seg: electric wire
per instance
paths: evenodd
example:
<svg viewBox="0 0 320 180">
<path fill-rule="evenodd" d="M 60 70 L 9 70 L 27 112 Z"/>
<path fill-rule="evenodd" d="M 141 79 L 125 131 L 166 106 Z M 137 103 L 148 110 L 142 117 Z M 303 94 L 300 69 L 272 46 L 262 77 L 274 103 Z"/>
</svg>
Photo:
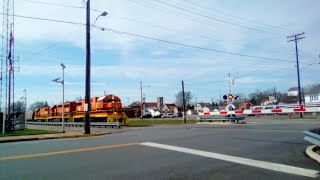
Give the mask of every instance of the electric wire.
<svg viewBox="0 0 320 180">
<path fill-rule="evenodd" d="M 230 16 L 230 17 L 238 19 L 244 21 L 251 21 L 248 19 L 244 18 L 230 14 L 231 13 L 225 13 L 221 11 L 216 8 L 213 9 L 212 7 L 206 7 L 193 2 L 191 2 L 188 0 L 181 0 L 183 1 L 194 6 L 198 7 L 202 9 L 205 9 L 215 13 L 222 14 L 222 15 L 225 19 L 226 16 Z M 253 23 L 259 25 L 270 28 L 271 29 L 281 29 L 285 30 L 285 28 L 283 28 L 280 26 L 275 26 L 267 24 L 261 23 L 254 22 L 256 23 Z M 230 19 L 227 20 L 234 20 L 230 18 Z"/>
<path fill-rule="evenodd" d="M 292 62 L 296 62 L 294 61 L 287 60 L 281 59 L 271 58 L 267 57 L 257 56 L 245 54 L 231 52 L 213 49 L 202 47 L 186 44 L 181 43 L 167 40 L 160 39 L 143 35 L 131 33 L 129 32 L 114 30 L 115 29 L 96 27 L 99 28 L 103 31 L 108 31 L 113 32 L 117 34 L 124 35 L 122 34 L 139 37 L 141 38 L 153 40 L 170 44 L 186 47 L 197 49 L 214 52 L 225 54 L 233 55 L 238 56 L 251 58 L 268 60 L 273 61 L 277 61 Z"/>
<path fill-rule="evenodd" d="M 141 21 L 140 21 L 130 18 L 120 16 L 116 16 L 112 14 L 109 13 L 109 15 L 113 15 L 114 17 L 118 17 L 118 18 L 139 23 L 147 24 L 148 25 L 155 27 L 172 31 L 178 32 L 178 31 L 172 28 L 165 27 L 158 25 L 153 24 Z M 34 3 L 44 4 L 47 5 L 51 5 L 63 7 L 66 7 L 80 9 L 84 9 L 84 7 L 78 6 L 74 6 L 61 4 L 53 3 L 44 2 L 33 0 L 25 0 L 23 1 Z M 191 36 L 197 37 L 204 38 L 212 40 L 215 40 L 221 42 L 221 40 L 216 38 L 211 37 L 201 34 L 196 34 L 198 35 L 193 35 Z M 104 12 L 99 10 L 94 9 L 90 9 L 97 12 Z M 232 43 L 237 45 L 241 45 L 243 44 L 236 43 Z"/>
</svg>

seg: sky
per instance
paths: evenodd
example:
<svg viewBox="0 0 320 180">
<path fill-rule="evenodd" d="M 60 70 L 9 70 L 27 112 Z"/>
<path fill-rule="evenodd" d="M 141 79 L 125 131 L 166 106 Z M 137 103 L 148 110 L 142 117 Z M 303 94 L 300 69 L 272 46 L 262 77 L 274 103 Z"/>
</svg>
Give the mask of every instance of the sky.
<svg viewBox="0 0 320 180">
<path fill-rule="evenodd" d="M 165 104 L 175 102 L 175 95 L 182 89 L 180 81 L 184 80 L 185 90 L 192 93 L 194 101 L 210 102 L 219 100 L 220 96 L 228 93 L 228 73 L 235 79 L 235 84 L 231 89 L 232 93 L 246 96 L 257 89 L 264 90 L 275 87 L 278 91 L 284 92 L 297 85 L 297 74 L 294 42 L 289 42 L 287 36 L 304 32 L 304 38 L 298 42 L 300 66 L 301 86 L 319 83 L 320 53 L 320 0 L 261 0 L 257 1 L 247 0 L 238 1 L 234 0 L 152 0 L 92 0 L 91 5 L 91 24 L 105 10 L 109 15 L 99 17 L 91 31 L 91 97 L 112 94 L 119 96 L 125 106 L 140 99 L 140 80 L 147 102 L 155 102 L 157 97 L 164 97 Z M 15 50 L 15 59 L 19 58 L 15 74 L 15 97 L 24 96 L 23 89 L 27 90 L 28 105 L 38 101 L 46 101 L 51 105 L 62 102 L 62 85 L 53 83 L 52 80 L 62 76 L 61 62 L 65 65 L 65 101 L 72 101 L 85 95 L 85 74 L 86 38 L 85 28 L 86 16 L 85 3 L 81 0 L 15 0 L 14 44 Z M 81 24 L 74 24 L 19 17 L 22 16 L 67 21 Z M 4 14 L 0 14 L 2 23 Z"/>
</svg>

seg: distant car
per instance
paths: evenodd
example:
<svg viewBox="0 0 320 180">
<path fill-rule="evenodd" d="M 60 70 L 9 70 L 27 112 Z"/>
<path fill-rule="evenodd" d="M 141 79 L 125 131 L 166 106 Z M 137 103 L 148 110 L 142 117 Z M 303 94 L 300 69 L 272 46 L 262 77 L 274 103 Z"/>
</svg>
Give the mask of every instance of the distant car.
<svg viewBox="0 0 320 180">
<path fill-rule="evenodd" d="M 151 118 L 153 116 L 150 114 L 146 114 L 141 117 L 145 118 Z"/>
<path fill-rule="evenodd" d="M 177 117 L 183 117 L 183 116 L 182 112 L 178 112 L 177 115 Z"/>
<path fill-rule="evenodd" d="M 160 117 L 163 118 L 174 118 L 177 116 L 175 114 L 171 113 L 167 113 L 165 114 L 164 114 Z"/>
<path fill-rule="evenodd" d="M 154 115 L 153 118 L 161 118 L 163 114 L 161 112 L 160 114 Z"/>
</svg>

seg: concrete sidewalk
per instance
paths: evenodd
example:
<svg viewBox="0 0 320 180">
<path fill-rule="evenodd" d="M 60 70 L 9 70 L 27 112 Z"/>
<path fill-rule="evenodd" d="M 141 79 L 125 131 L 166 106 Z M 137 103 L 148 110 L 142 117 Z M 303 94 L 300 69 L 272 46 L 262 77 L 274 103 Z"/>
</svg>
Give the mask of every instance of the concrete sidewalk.
<svg viewBox="0 0 320 180">
<path fill-rule="evenodd" d="M 83 134 L 82 132 L 78 131 L 79 132 L 73 131 L 75 132 L 71 132 L 52 134 L 48 134 L 34 135 L 16 136 L 10 136 L 0 137 L 0 143 L 13 142 L 24 141 L 41 140 L 52 139 L 71 138 L 89 137 L 94 136 L 99 136 L 109 134 L 111 134 L 111 132 L 97 132 L 89 134 Z"/>
</svg>

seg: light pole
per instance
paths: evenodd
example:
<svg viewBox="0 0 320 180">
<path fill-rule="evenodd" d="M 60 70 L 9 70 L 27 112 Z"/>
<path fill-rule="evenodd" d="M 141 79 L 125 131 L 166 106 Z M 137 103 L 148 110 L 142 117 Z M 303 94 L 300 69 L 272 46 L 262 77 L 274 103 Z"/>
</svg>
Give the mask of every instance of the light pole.
<svg viewBox="0 0 320 180">
<path fill-rule="evenodd" d="M 142 81 L 140 81 L 140 89 L 141 103 L 141 118 L 143 121 L 144 110 L 144 106 L 142 93 L 143 87 L 151 87 L 149 86 L 142 86 Z"/>
<path fill-rule="evenodd" d="M 86 62 L 85 81 L 85 100 L 84 109 L 85 113 L 84 120 L 84 134 L 90 134 L 90 112 L 91 108 L 90 99 L 90 86 L 91 72 L 90 74 L 91 66 L 91 57 L 90 30 L 91 30 L 90 26 L 90 0 L 87 0 L 86 15 Z M 100 16 L 106 16 L 107 14 L 107 12 L 102 12 L 102 14 L 97 17 L 94 23 L 97 21 Z"/>
<path fill-rule="evenodd" d="M 25 115 L 24 119 L 25 121 L 25 129 L 27 129 L 27 90 L 25 89 L 23 90 L 24 94 L 24 97 L 21 98 L 24 99 L 25 103 Z"/>
<path fill-rule="evenodd" d="M 64 73 L 65 65 L 62 63 L 60 64 L 62 68 L 62 80 L 59 79 L 61 78 L 59 78 L 52 80 L 53 82 L 57 83 L 61 83 L 62 85 L 62 130 L 63 134 L 65 132 L 64 129 Z"/>
</svg>

